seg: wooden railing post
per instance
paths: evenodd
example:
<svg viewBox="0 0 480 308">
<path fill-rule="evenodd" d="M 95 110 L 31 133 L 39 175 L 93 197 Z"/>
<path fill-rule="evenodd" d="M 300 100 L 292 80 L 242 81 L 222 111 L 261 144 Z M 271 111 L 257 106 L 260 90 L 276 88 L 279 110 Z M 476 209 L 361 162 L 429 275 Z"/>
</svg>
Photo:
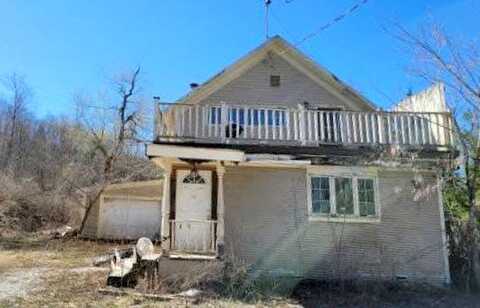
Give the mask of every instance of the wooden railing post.
<svg viewBox="0 0 480 308">
<path fill-rule="evenodd" d="M 298 117 L 299 125 L 299 129 L 300 141 L 302 145 L 305 145 L 306 143 L 307 132 L 306 131 L 306 120 L 305 109 L 303 105 L 304 104 L 298 104 L 298 111 L 299 115 Z"/>
<path fill-rule="evenodd" d="M 225 141 L 226 137 L 226 123 L 227 125 L 229 121 L 228 118 L 228 112 L 226 103 L 222 101 L 220 109 L 221 109 L 220 116 L 220 121 L 217 120 L 218 123 L 219 121 L 220 130 L 220 134 L 222 141 Z"/>
<path fill-rule="evenodd" d="M 224 252 L 224 217 L 225 213 L 224 196 L 224 181 L 225 167 L 220 164 L 222 163 L 218 162 L 217 163 L 216 171 L 217 175 L 217 181 L 218 185 L 217 190 L 217 244 L 216 242 L 217 247 L 216 251 L 217 255 L 222 256 Z"/>
<path fill-rule="evenodd" d="M 379 113 L 377 115 L 377 122 L 378 136 L 378 140 L 380 144 L 384 144 L 385 142 L 385 127 L 383 123 L 383 115 Z"/>
<path fill-rule="evenodd" d="M 163 132 L 162 125 L 163 125 L 161 109 L 160 110 L 160 105 L 157 103 L 155 103 L 155 107 L 154 124 L 156 137 L 163 136 Z"/>
<path fill-rule="evenodd" d="M 161 211 L 161 230 L 160 230 L 162 250 L 169 251 L 172 239 L 170 235 L 170 186 L 172 167 L 170 160 L 162 159 L 159 163 L 164 172 L 163 179 L 163 187 Z"/>
</svg>

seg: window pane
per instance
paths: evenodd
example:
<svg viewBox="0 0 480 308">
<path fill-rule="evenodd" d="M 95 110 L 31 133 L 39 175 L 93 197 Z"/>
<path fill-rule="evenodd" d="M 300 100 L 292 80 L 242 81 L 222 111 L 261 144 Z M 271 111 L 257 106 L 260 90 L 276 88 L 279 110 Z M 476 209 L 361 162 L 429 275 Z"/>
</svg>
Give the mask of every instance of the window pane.
<svg viewBox="0 0 480 308">
<path fill-rule="evenodd" d="M 358 179 L 359 204 L 360 216 L 372 216 L 376 215 L 375 210 L 374 185 L 374 181 L 371 179 Z"/>
<path fill-rule="evenodd" d="M 264 125 L 265 123 L 265 110 L 264 110 L 257 109 L 253 111 L 254 113 L 254 125 Z"/>
<path fill-rule="evenodd" d="M 352 215 L 354 214 L 353 195 L 352 182 L 352 178 L 336 178 L 335 181 L 336 207 L 337 213 L 343 215 L 343 214 Z"/>
<path fill-rule="evenodd" d="M 330 214 L 330 198 L 329 177 L 312 177 L 311 180 L 312 212 L 318 214 Z"/>
<path fill-rule="evenodd" d="M 245 120 L 244 109 L 239 109 L 238 112 L 239 118 L 238 120 L 240 125 L 244 125 L 245 124 Z"/>
<path fill-rule="evenodd" d="M 221 108 L 219 107 L 211 107 L 210 114 L 210 124 L 220 124 L 221 122 Z"/>
</svg>

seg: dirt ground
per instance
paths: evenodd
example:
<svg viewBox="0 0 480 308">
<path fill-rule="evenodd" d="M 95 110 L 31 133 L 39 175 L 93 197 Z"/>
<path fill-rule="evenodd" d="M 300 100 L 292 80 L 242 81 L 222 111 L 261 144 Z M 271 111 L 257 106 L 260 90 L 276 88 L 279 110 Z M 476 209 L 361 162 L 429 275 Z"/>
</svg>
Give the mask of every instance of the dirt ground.
<svg viewBox="0 0 480 308">
<path fill-rule="evenodd" d="M 0 307 L 185 307 L 197 305 L 204 307 L 365 307 L 480 307 L 480 296 L 462 294 L 457 292 L 440 290 L 430 291 L 394 290 L 388 293 L 370 293 L 367 289 L 361 292 L 345 289 L 341 291 L 335 288 L 329 288 L 317 283 L 301 283 L 289 297 L 275 297 L 252 303 L 247 303 L 237 300 L 219 297 L 211 294 L 203 298 L 198 302 L 182 299 L 159 302 L 133 296 L 111 296 L 99 294 L 98 290 L 105 287 L 108 268 L 91 266 L 91 258 L 121 246 L 113 243 L 100 243 L 78 240 L 70 240 L 66 241 L 54 240 L 29 235 L 4 238 L 0 238 Z"/>
</svg>

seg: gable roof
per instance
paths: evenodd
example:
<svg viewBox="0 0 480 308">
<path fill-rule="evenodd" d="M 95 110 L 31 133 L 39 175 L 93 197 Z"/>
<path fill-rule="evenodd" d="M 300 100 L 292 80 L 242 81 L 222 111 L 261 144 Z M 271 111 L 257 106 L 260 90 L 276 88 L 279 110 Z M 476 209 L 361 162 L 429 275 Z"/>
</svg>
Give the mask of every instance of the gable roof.
<svg viewBox="0 0 480 308">
<path fill-rule="evenodd" d="M 179 103 L 193 104 L 207 97 L 241 75 L 264 58 L 270 51 L 281 57 L 293 66 L 348 105 L 358 105 L 369 111 L 378 109 L 374 104 L 351 87 L 347 85 L 326 69 L 316 63 L 278 35 L 271 38 L 235 62 L 218 73 L 196 88 L 192 90 L 185 96 L 176 101 Z"/>
</svg>

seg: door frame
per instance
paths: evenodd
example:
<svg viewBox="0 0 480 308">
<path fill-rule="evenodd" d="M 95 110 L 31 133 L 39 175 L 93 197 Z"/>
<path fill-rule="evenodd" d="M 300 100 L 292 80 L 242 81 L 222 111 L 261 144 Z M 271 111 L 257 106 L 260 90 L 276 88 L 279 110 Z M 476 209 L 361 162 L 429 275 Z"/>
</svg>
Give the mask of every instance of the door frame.
<svg viewBox="0 0 480 308">
<path fill-rule="evenodd" d="M 179 250 L 175 248 L 175 235 L 174 224 L 171 222 L 175 222 L 177 218 L 177 199 L 178 195 L 177 186 L 178 171 L 192 171 L 194 167 L 190 166 L 175 166 L 172 170 L 170 180 L 171 185 L 170 186 L 170 213 L 169 217 L 170 227 L 170 244 L 169 246 L 171 251 Z M 211 182 L 210 189 L 211 196 L 210 201 L 210 210 L 209 217 L 204 222 L 210 222 L 214 227 L 213 231 L 211 234 L 211 240 L 213 244 L 213 248 L 211 252 L 215 252 L 215 245 L 217 237 L 216 231 L 217 215 L 217 199 L 218 183 L 216 171 L 214 167 L 207 166 L 195 168 L 199 171 L 210 171 Z"/>
</svg>

